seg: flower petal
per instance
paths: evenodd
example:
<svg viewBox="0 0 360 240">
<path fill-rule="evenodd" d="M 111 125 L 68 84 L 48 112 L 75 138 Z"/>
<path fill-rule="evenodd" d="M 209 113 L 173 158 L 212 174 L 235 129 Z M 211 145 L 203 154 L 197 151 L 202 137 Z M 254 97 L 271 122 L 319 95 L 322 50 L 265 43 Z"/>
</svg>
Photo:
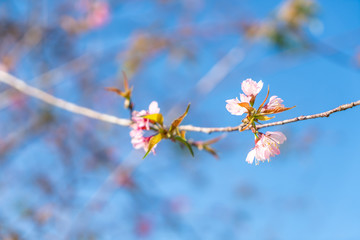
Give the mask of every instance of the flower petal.
<svg viewBox="0 0 360 240">
<path fill-rule="evenodd" d="M 156 101 L 152 101 L 149 106 L 149 114 L 153 114 L 158 113 L 160 112 L 160 108 L 158 107 L 158 103 Z"/>
<path fill-rule="evenodd" d="M 251 97 L 252 96 L 247 96 L 244 94 L 240 94 L 240 98 L 241 102 L 245 102 L 250 103 Z"/>
<path fill-rule="evenodd" d="M 278 144 L 281 144 L 287 139 L 285 135 L 281 132 L 272 132 L 268 131 L 267 133 L 266 131 L 266 136 L 270 137 L 273 140 Z"/>
<path fill-rule="evenodd" d="M 248 111 L 244 108 L 238 105 L 238 103 L 242 103 L 236 98 L 234 99 L 232 99 L 226 100 L 227 106 L 226 104 L 226 109 L 233 115 L 241 115 Z"/>
<path fill-rule="evenodd" d="M 255 156 L 255 149 L 252 149 L 248 154 L 246 159 L 246 163 L 247 162 L 250 164 L 252 164 L 254 160 Z"/>
</svg>

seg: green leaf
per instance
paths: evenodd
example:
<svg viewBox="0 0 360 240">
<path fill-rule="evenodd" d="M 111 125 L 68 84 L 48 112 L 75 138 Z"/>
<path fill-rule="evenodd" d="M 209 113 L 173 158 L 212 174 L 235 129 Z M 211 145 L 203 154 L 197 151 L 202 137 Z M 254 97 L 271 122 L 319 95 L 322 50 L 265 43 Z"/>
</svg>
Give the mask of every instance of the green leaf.
<svg viewBox="0 0 360 240">
<path fill-rule="evenodd" d="M 171 131 L 179 126 L 187 114 L 188 112 L 190 107 L 190 103 L 189 103 L 186 110 L 180 117 L 173 121 L 170 127 L 169 132 L 171 132 Z"/>
<path fill-rule="evenodd" d="M 194 157 L 194 153 L 191 146 L 187 141 L 187 140 L 179 136 L 175 136 L 175 139 L 180 142 L 184 144 L 189 150 L 192 156 Z"/>
<path fill-rule="evenodd" d="M 263 121 L 267 121 L 274 118 L 275 117 L 270 117 L 262 115 L 257 115 L 255 118 L 258 120 Z"/>
<path fill-rule="evenodd" d="M 158 123 L 162 125 L 163 123 L 163 115 L 159 113 L 154 113 L 156 114 L 152 114 L 143 116 L 142 117 L 150 120 L 156 123 Z"/>
<path fill-rule="evenodd" d="M 151 138 L 149 142 L 148 150 L 144 156 L 143 159 L 149 154 L 153 147 L 157 144 L 163 139 L 163 135 L 159 133 L 160 134 L 155 135 L 152 137 Z"/>
</svg>

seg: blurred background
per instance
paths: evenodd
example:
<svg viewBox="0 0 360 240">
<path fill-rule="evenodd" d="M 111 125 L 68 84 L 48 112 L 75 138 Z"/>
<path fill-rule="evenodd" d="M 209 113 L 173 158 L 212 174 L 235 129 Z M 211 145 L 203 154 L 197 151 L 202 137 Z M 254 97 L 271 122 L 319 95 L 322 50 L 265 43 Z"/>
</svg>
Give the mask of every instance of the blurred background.
<svg viewBox="0 0 360 240">
<path fill-rule="evenodd" d="M 337 113 L 328 118 L 311 120 L 273 127 L 265 130 L 284 132 L 288 140 L 281 147 L 281 154 L 258 166 L 246 164 L 245 159 L 254 142 L 252 132 L 220 134 L 187 133 L 187 137 L 201 142 L 220 136 L 221 140 L 211 145 L 219 156 L 219 160 L 207 152 L 195 149 L 195 158 L 188 151 L 169 141 L 162 141 L 157 148 L 157 153 L 142 160 L 144 150 L 134 150 L 130 142 L 129 129 L 73 114 L 46 104 L 0 84 L 0 239 L 9 240 L 32 239 L 79 239 L 83 240 L 128 239 L 262 239 L 269 240 L 302 239 L 351 240 L 360 238 L 360 204 L 359 107 Z M 0 0 L 0 69 L 19 77 L 31 85 L 63 99 L 94 110 L 124 118 L 129 116 L 121 97 L 104 89 L 108 87 L 123 88 L 122 71 L 126 71 L 133 89 L 133 99 L 136 110 L 147 109 L 150 101 L 157 101 L 167 123 L 179 116 L 191 101 L 190 111 L 183 123 L 206 127 L 236 126 L 242 121 L 241 117 L 231 115 L 225 108 L 225 100 L 240 96 L 242 81 L 249 77 L 270 86 L 270 93 L 284 99 L 285 106 L 295 108 L 276 116 L 275 121 L 326 111 L 360 99 L 360 1 L 262 0 L 107 0 L 52 1 L 48 0 Z M 266 98 L 263 90 L 258 98 Z"/>
</svg>

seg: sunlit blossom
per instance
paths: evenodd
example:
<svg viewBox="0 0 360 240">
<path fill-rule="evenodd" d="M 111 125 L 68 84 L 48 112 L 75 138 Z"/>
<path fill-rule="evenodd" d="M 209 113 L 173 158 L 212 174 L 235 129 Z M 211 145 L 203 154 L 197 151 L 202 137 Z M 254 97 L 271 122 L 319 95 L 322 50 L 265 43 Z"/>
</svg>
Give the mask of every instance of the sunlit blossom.
<svg viewBox="0 0 360 240">
<path fill-rule="evenodd" d="M 260 137 L 255 140 L 255 146 L 248 154 L 246 160 L 249 164 L 252 164 L 255 158 L 255 164 L 259 164 L 259 160 L 260 161 L 270 160 L 270 157 L 274 157 L 276 155 L 280 154 L 279 146 L 278 145 L 283 143 L 286 139 L 286 137 L 283 133 L 279 132 L 266 132 L 266 134 L 260 133 L 259 131 L 258 136 Z"/>
<path fill-rule="evenodd" d="M 277 97 L 278 96 L 272 96 L 267 104 L 263 107 L 262 111 L 267 110 L 269 110 L 277 108 L 284 108 L 283 101 L 282 99 Z"/>
<path fill-rule="evenodd" d="M 249 78 L 243 81 L 241 87 L 243 92 L 248 96 L 256 96 L 261 90 L 263 86 L 263 82 L 261 80 L 258 82 L 256 82 Z"/>
</svg>

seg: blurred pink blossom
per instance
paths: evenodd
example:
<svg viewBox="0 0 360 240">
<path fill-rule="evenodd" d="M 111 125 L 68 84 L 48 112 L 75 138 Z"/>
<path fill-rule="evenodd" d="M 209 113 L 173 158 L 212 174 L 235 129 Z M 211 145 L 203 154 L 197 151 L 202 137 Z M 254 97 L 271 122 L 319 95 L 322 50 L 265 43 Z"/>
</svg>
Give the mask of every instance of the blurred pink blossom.
<svg viewBox="0 0 360 240">
<path fill-rule="evenodd" d="M 80 6 L 83 11 L 87 14 L 85 21 L 90 28 L 96 28 L 100 27 L 104 25 L 108 22 L 110 15 L 110 9 L 109 4 L 105 1 L 96 1 L 84 0 L 80 2 Z"/>
<path fill-rule="evenodd" d="M 246 160 L 249 164 L 252 164 L 255 158 L 255 164 L 258 165 L 259 161 L 263 161 L 267 160 L 270 161 L 270 157 L 280 154 L 280 151 L 278 145 L 283 143 L 286 139 L 286 137 L 283 133 L 279 132 L 266 132 L 266 134 L 260 133 L 258 133 L 259 137 L 260 138 L 256 139 L 255 146 L 248 154 Z"/>
<path fill-rule="evenodd" d="M 136 222 L 135 229 L 136 234 L 140 237 L 148 237 L 151 233 L 153 229 L 153 222 L 151 218 L 144 216 L 140 216 L 137 220 Z"/>
</svg>

